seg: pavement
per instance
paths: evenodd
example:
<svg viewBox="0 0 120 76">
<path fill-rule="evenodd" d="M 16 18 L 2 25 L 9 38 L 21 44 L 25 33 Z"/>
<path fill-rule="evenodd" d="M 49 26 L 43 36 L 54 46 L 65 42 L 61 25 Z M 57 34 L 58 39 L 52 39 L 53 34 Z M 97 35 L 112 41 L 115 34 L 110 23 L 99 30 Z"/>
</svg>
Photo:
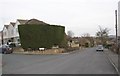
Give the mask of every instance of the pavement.
<svg viewBox="0 0 120 76">
<path fill-rule="evenodd" d="M 2 54 L 0 52 L 0 76 L 2 75 Z"/>
<path fill-rule="evenodd" d="M 84 49 L 84 51 L 78 50 L 78 51 L 67 54 L 63 54 L 49 55 L 33 55 L 17 54 L 4 54 L 3 57 L 3 62 L 6 64 L 3 67 L 3 74 L 117 74 L 116 70 L 115 70 L 106 56 L 103 52 L 97 52 L 95 48 L 87 48 L 89 49 Z"/>
<path fill-rule="evenodd" d="M 19 54 L 32 55 L 39 55 L 43 54 L 43 55 L 47 54 L 51 55 L 56 54 L 67 54 L 76 52 L 76 50 L 70 51 L 64 53 L 57 51 L 59 52 L 55 52 L 55 50 L 49 50 L 51 51 L 46 52 L 48 51 L 25 51 L 27 52 L 21 51 L 13 51 L 13 54 Z M 82 51 L 87 48 L 81 48 L 83 49 L 78 49 Z M 52 51 L 54 52 L 51 52 Z"/>
<path fill-rule="evenodd" d="M 111 63 L 118 73 L 119 75 L 120 73 L 118 70 L 118 54 L 117 54 L 114 52 L 110 50 L 106 49 L 105 48 L 104 52 L 108 58 Z"/>
<path fill-rule="evenodd" d="M 2 75 L 2 48 L 0 48 L 0 75 Z"/>
</svg>

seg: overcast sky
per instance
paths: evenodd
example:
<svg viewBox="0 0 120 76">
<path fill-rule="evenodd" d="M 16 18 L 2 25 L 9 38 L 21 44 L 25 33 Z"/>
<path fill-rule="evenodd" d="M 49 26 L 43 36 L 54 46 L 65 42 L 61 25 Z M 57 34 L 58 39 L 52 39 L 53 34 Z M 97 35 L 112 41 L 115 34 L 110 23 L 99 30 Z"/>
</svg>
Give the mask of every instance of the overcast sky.
<svg viewBox="0 0 120 76">
<path fill-rule="evenodd" d="M 0 29 L 1 31 L 4 25 L 5 24 L 9 24 L 9 22 L 15 22 L 17 18 L 18 19 L 28 19 L 35 18 L 48 23 L 51 24 L 55 24 L 65 26 L 66 30 L 66 32 L 69 30 L 73 31 L 75 35 L 76 36 L 80 36 L 85 33 L 90 33 L 91 35 L 95 35 L 96 31 L 97 33 L 98 27 L 99 25 L 104 28 L 106 27 L 110 29 L 111 29 L 110 34 L 115 34 L 115 16 L 114 12 L 117 8 L 118 10 L 118 1 L 120 0 L 0 0 Z"/>
</svg>

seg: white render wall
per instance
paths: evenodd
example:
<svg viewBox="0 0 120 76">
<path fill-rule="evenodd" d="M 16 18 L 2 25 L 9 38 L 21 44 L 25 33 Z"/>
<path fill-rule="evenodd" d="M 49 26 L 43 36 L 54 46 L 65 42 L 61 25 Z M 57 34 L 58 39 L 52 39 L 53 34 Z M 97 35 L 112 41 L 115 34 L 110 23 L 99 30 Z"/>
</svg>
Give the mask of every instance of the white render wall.
<svg viewBox="0 0 120 76">
<path fill-rule="evenodd" d="M 119 0 L 118 7 L 118 36 L 120 36 L 120 2 Z"/>
<path fill-rule="evenodd" d="M 3 36 L 4 44 L 7 44 L 8 40 L 12 39 L 10 38 L 15 38 L 13 40 L 14 42 L 18 42 L 19 37 L 18 28 L 19 23 L 20 25 L 19 21 L 16 21 L 14 28 L 13 25 L 11 23 L 8 25 L 8 29 L 7 30 L 5 26 L 3 29 Z"/>
<path fill-rule="evenodd" d="M 18 28 L 19 23 L 20 25 L 19 21 L 16 21 L 14 29 L 14 37 L 19 37 Z"/>
<path fill-rule="evenodd" d="M 4 44 L 7 44 L 8 41 L 12 38 L 13 38 L 13 42 L 19 43 L 19 41 L 20 39 L 19 39 L 18 25 L 20 25 L 20 22 L 18 20 L 15 22 L 14 28 L 13 25 L 11 23 L 8 25 L 8 28 L 7 28 L 4 26 L 4 28 L 3 28 L 3 42 Z M 0 41 L 0 43 L 2 42 Z M 0 40 L 1 40 L 1 39 Z"/>
<path fill-rule="evenodd" d="M 14 37 L 14 28 L 12 24 L 9 24 L 8 29 L 8 38 L 10 38 Z"/>
<path fill-rule="evenodd" d="M 8 40 L 8 30 L 4 25 L 3 32 L 3 43 L 6 44 L 7 44 Z"/>
<path fill-rule="evenodd" d="M 7 39 L 8 37 L 8 31 L 5 26 L 3 29 L 3 39 Z"/>
</svg>

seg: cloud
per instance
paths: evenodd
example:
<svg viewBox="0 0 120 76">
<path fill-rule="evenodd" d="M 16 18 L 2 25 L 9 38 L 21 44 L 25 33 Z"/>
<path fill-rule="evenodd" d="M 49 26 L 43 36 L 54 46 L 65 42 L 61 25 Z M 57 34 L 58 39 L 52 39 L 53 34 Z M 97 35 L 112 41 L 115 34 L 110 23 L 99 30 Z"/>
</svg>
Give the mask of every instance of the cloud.
<svg viewBox="0 0 120 76">
<path fill-rule="evenodd" d="M 105 1 L 99 0 L 0 0 L 0 11 L 3 11 L 1 12 L 0 13 L 0 29 L 2 29 L 3 25 L 10 22 L 11 21 L 16 21 L 16 19 L 22 18 L 24 19 L 37 18 L 43 21 L 47 22 L 51 24 L 56 24 L 66 26 L 66 29 L 69 30 L 74 30 L 75 34 L 78 35 L 79 31 L 81 34 L 85 32 L 85 33 L 88 32 L 91 34 L 95 34 L 96 29 L 97 31 L 97 26 L 100 25 L 104 26 L 109 27 L 113 30 L 114 30 L 114 10 L 117 9 L 117 5 L 118 1 L 116 0 L 103 0 Z M 111 33 L 114 34 L 114 32 Z M 84 31 L 83 29 L 84 27 Z M 92 29 L 89 29 L 90 28 Z"/>
</svg>

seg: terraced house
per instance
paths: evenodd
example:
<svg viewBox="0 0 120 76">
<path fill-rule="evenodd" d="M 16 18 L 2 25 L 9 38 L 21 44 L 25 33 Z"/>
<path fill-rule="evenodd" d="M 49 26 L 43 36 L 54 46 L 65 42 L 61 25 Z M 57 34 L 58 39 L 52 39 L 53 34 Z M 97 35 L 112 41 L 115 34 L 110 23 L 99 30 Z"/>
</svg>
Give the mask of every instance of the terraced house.
<svg viewBox="0 0 120 76">
<path fill-rule="evenodd" d="M 45 22 L 37 20 L 37 19 L 24 20 L 22 19 L 17 19 L 16 22 L 10 22 L 10 24 L 8 25 L 4 25 L 3 29 L 1 34 L 3 35 L 1 42 L 3 39 L 3 44 L 15 43 L 17 47 L 18 45 L 19 47 L 20 42 L 18 28 L 18 26 L 24 24 L 47 24 Z M 28 27 L 29 27 L 29 26 L 28 25 Z"/>
</svg>

